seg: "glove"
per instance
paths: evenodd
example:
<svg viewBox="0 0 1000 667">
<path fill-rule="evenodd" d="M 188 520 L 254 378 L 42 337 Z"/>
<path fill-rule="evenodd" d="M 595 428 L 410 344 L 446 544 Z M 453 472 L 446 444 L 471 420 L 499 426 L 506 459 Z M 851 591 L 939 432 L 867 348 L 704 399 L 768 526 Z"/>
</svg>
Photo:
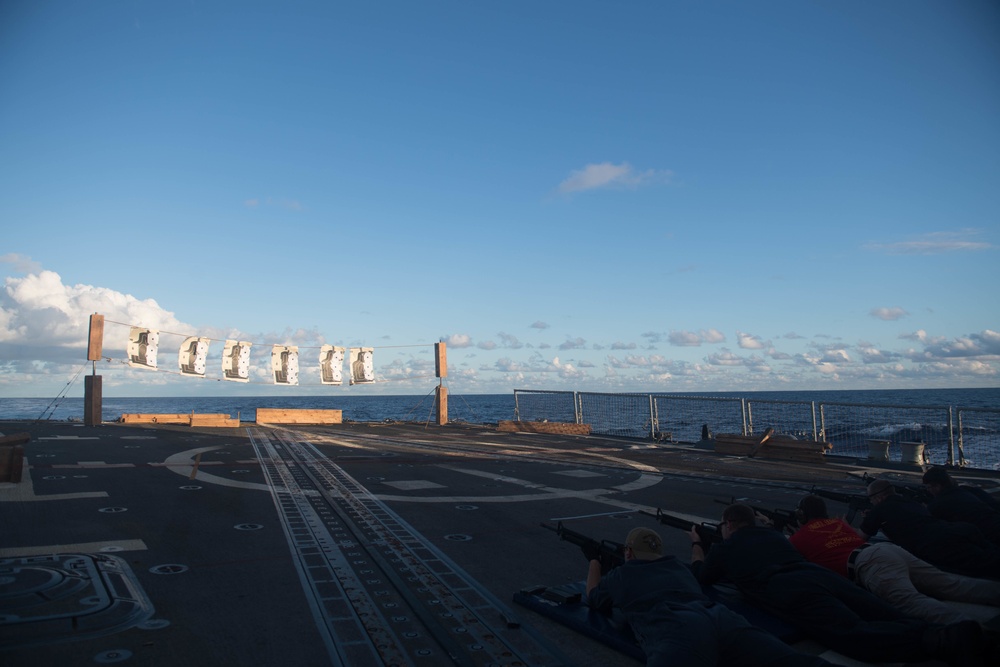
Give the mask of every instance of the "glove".
<svg viewBox="0 0 1000 667">
<path fill-rule="evenodd" d="M 593 560 L 600 560 L 600 549 L 598 545 L 594 544 L 587 544 L 581 546 L 581 550 L 588 561 Z"/>
</svg>

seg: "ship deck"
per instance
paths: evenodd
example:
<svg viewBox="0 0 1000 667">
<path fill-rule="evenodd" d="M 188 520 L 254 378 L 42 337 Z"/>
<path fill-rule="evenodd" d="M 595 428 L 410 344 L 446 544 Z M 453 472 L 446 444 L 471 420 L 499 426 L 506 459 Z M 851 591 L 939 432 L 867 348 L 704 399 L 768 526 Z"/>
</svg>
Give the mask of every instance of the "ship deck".
<svg viewBox="0 0 1000 667">
<path fill-rule="evenodd" d="M 643 513 L 661 510 L 714 523 L 730 498 L 746 498 L 759 505 L 790 510 L 812 486 L 860 494 L 865 474 L 919 482 L 920 468 L 829 457 L 821 465 L 722 455 L 700 445 L 641 442 L 603 437 L 501 433 L 491 426 L 365 423 L 287 428 L 243 423 L 238 429 L 106 424 L 94 428 L 68 422 L 0 422 L 1 433 L 29 432 L 21 482 L 0 484 L 0 661 L 7 667 L 120 663 L 153 666 L 244 665 L 590 665 L 639 664 L 629 657 L 511 601 L 520 589 L 579 582 L 588 568 L 580 551 L 541 525 L 559 523 L 592 537 L 620 541 L 633 526 L 657 528 L 669 552 L 688 558 L 689 537 Z M 999 483 L 994 474 L 969 470 L 988 488 Z"/>
</svg>

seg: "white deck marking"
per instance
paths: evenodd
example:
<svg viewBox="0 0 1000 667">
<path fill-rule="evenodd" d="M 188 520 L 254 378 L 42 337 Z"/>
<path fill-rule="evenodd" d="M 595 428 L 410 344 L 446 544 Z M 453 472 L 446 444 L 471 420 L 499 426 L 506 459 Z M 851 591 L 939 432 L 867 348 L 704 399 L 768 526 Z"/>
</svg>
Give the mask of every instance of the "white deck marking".
<svg viewBox="0 0 1000 667">
<path fill-rule="evenodd" d="M 617 487 L 582 490 L 563 489 L 512 477 L 450 465 L 443 464 L 438 467 L 464 474 L 482 477 L 495 481 L 541 491 L 541 493 L 510 495 L 472 496 L 428 496 L 428 497 L 374 494 L 375 498 L 382 501 L 428 503 L 497 503 L 524 502 L 550 500 L 556 498 L 577 498 L 631 510 L 641 510 L 652 511 L 656 508 L 604 497 L 609 492 L 641 489 L 654 486 L 664 479 L 657 475 L 641 474 L 637 480 Z"/>
<path fill-rule="evenodd" d="M 197 454 L 225 448 L 221 446 L 212 446 L 189 450 L 172 455 L 164 461 L 165 466 L 170 470 L 187 479 L 192 479 L 191 474 L 194 470 L 194 458 Z M 270 487 L 265 484 L 233 480 L 204 472 L 200 467 L 205 463 L 200 463 L 199 468 L 193 479 L 205 483 L 231 487 L 263 491 L 270 493 Z"/>
<path fill-rule="evenodd" d="M 34 490 L 27 458 L 24 459 L 22 466 L 22 479 L 20 483 L 0 483 L 0 502 L 8 501 L 21 502 L 37 501 L 68 500 L 86 498 L 98 498 L 109 497 L 106 492 L 84 492 L 57 494 L 35 495 Z"/>
<path fill-rule="evenodd" d="M 554 474 L 578 478 L 601 477 L 607 476 L 605 474 L 584 470 L 569 470 L 565 471 L 555 471 Z"/>
<path fill-rule="evenodd" d="M 50 467 L 54 469 L 67 469 L 90 468 L 134 468 L 136 464 L 127 463 L 113 464 L 109 464 L 99 461 L 81 461 L 74 464 L 54 464 Z"/>
<path fill-rule="evenodd" d="M 142 540 L 136 539 L 129 540 L 116 540 L 70 544 L 63 544 L 40 546 L 4 548 L 0 550 L 0 557 L 6 558 L 36 556 L 60 553 L 99 553 L 105 550 L 112 551 L 140 551 L 147 550 L 147 546 Z"/>
<path fill-rule="evenodd" d="M 425 480 L 403 480 L 399 481 L 384 481 L 383 484 L 402 490 L 416 490 L 436 488 L 446 488 L 445 486 L 437 483 Z"/>
</svg>

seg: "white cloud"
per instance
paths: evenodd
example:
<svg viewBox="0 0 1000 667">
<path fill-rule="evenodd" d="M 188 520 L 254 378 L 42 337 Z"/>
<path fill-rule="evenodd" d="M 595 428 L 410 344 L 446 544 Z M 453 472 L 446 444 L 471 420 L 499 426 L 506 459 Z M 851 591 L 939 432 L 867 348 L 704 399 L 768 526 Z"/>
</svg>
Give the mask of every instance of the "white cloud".
<svg viewBox="0 0 1000 667">
<path fill-rule="evenodd" d="M 699 333 L 703 341 L 707 343 L 718 343 L 725 342 L 726 338 L 723 333 L 715 329 L 710 329 L 706 330 L 701 330 Z"/>
<path fill-rule="evenodd" d="M 30 273 L 39 273 L 42 269 L 40 263 L 34 261 L 30 258 L 16 253 L 8 253 L 0 257 L 0 263 L 10 264 L 16 272 L 25 274 Z"/>
<path fill-rule="evenodd" d="M 984 357 L 994 357 L 1000 355 L 1000 333 L 990 330 L 984 330 L 983 332 L 963 337 L 958 337 L 949 341 L 942 339 L 936 339 L 925 345 L 924 354 L 926 358 Z"/>
<path fill-rule="evenodd" d="M 757 336 L 747 333 L 738 331 L 737 334 L 738 344 L 741 349 L 763 349 L 768 346 Z"/>
<path fill-rule="evenodd" d="M 688 331 L 671 331 L 669 334 L 668 339 L 671 345 L 676 346 L 687 347 L 700 346 L 702 342 L 701 338 L 697 333 Z"/>
<path fill-rule="evenodd" d="M 969 336 L 980 344 L 984 354 L 995 355 L 1000 355 L 1000 332 L 989 330 L 985 330 L 979 334 L 972 334 Z"/>
<path fill-rule="evenodd" d="M 879 308 L 875 308 L 870 311 L 870 314 L 876 318 L 888 321 L 893 321 L 898 320 L 909 315 L 907 311 L 900 307 L 881 307 Z"/>
<path fill-rule="evenodd" d="M 705 359 L 710 365 L 735 367 L 745 365 L 744 359 L 730 352 L 720 352 L 711 355 Z"/>
<path fill-rule="evenodd" d="M 500 339 L 502 347 L 509 349 L 519 349 L 523 347 L 523 345 L 516 336 L 504 333 L 505 332 L 500 332 L 497 334 Z"/>
<path fill-rule="evenodd" d="M 926 331 L 922 330 L 918 330 L 908 334 L 900 334 L 898 338 L 902 339 L 916 341 L 927 341 L 927 335 Z"/>
<path fill-rule="evenodd" d="M 554 357 L 552 364 L 561 379 L 582 379 L 587 377 L 587 373 L 574 367 L 572 364 L 566 363 L 562 363 L 558 357 Z"/>
<path fill-rule="evenodd" d="M 870 243 L 863 246 L 868 250 L 883 252 L 894 255 L 929 255 L 965 251 L 977 251 L 990 250 L 996 247 L 988 242 L 974 240 L 983 230 L 968 228 L 951 232 L 935 232 L 922 235 L 911 240 L 886 243 Z"/>
<path fill-rule="evenodd" d="M 720 343 L 725 341 L 725 335 L 715 329 L 704 329 L 697 332 L 687 331 L 671 331 L 668 336 L 669 343 L 674 346 L 683 347 L 694 347 L 702 345 L 704 343 Z"/>
<path fill-rule="evenodd" d="M 861 355 L 861 359 L 864 364 L 880 364 L 891 363 L 898 359 L 899 355 L 894 353 L 878 349 L 872 346 L 862 346 L 858 348 Z"/>
<path fill-rule="evenodd" d="M 532 328 L 543 330 L 549 328 L 550 325 L 543 321 L 536 321 L 529 326 Z"/>
<path fill-rule="evenodd" d="M 60 276 L 54 272 L 45 270 L 20 278 L 7 277 L 0 299 L 0 357 L 9 360 L 23 359 L 67 361 L 73 359 L 85 362 L 90 314 L 99 313 L 105 315 L 105 348 L 119 349 L 123 355 L 127 343 L 128 327 L 110 325 L 116 322 L 181 333 L 193 330 L 190 326 L 177 320 L 173 313 L 163 309 L 152 299 L 139 299 L 131 295 L 85 284 L 64 285 Z"/>
<path fill-rule="evenodd" d="M 851 359 L 845 350 L 841 349 L 827 350 L 821 360 L 821 363 L 840 364 L 850 363 Z"/>
<path fill-rule="evenodd" d="M 493 369 L 502 372 L 521 372 L 527 370 L 524 365 L 508 357 L 504 357 L 496 361 Z"/>
<path fill-rule="evenodd" d="M 448 347 L 461 348 L 467 348 L 472 346 L 472 337 L 466 334 L 454 334 L 447 336 L 443 339 L 446 343 Z"/>
<path fill-rule="evenodd" d="M 578 337 L 574 339 L 568 339 L 559 345 L 559 350 L 566 350 L 583 348 L 586 344 L 586 341 L 582 338 Z"/>
<path fill-rule="evenodd" d="M 587 165 L 582 169 L 574 171 L 557 187 L 560 193 L 565 194 L 603 188 L 616 187 L 633 189 L 643 185 L 659 182 L 667 183 L 673 175 L 671 171 L 648 170 L 643 172 L 637 172 L 627 162 L 616 165 L 609 162 Z"/>
</svg>

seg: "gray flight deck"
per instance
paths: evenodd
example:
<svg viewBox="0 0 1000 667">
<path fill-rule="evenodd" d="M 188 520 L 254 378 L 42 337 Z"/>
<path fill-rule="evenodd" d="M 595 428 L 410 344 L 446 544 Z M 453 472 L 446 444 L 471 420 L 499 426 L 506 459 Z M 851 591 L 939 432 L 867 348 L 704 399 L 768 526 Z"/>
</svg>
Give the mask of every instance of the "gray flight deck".
<svg viewBox="0 0 1000 667">
<path fill-rule="evenodd" d="M 694 519 L 717 522 L 724 500 L 741 497 L 771 508 L 791 509 L 812 486 L 860 494 L 865 473 L 918 482 L 921 469 L 829 457 L 820 465 L 717 455 L 707 446 L 500 432 L 491 426 L 360 423 L 288 428 L 249 423 L 240 428 L 140 427 L 109 423 L 95 428 L 68 422 L 0 422 L 0 434 L 29 433 L 20 483 L 0 483 L 0 666 L 125 664 L 153 666 L 248 665 L 634 665 L 635 660 L 511 601 L 515 591 L 538 585 L 552 586 L 583 580 L 587 565 L 579 550 L 540 525 L 558 522 L 595 538 L 619 541 L 638 524 L 660 530 L 667 550 L 686 560 L 689 555 L 689 537 L 639 512 L 660 509 Z M 995 488 L 996 476 L 971 470 L 983 487 Z"/>
</svg>

